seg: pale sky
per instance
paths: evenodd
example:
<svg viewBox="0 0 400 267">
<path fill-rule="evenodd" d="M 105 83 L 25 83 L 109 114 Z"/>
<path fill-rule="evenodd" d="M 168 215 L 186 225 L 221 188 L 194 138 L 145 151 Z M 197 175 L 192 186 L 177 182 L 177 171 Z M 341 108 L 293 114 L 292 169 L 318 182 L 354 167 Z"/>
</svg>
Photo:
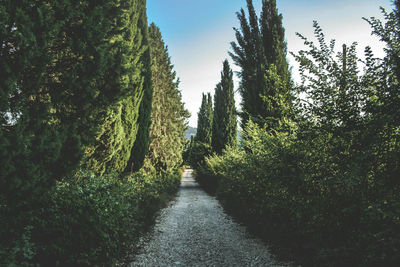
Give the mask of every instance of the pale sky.
<svg viewBox="0 0 400 267">
<path fill-rule="evenodd" d="M 223 59 L 229 59 L 232 69 L 239 70 L 233 63 L 228 54 L 230 50 L 230 42 L 235 40 L 233 27 L 238 27 L 238 21 L 235 14 L 242 6 L 247 12 L 245 0 L 147 0 L 147 10 L 149 23 L 154 22 L 161 30 L 164 40 L 168 47 L 171 60 L 180 79 L 180 87 L 185 105 L 192 115 L 189 121 L 189 126 L 197 127 L 197 115 L 201 102 L 202 91 L 214 93 L 215 86 L 220 80 Z M 372 36 L 370 27 L 361 17 L 373 17 L 382 18 L 379 7 L 383 7 L 389 12 L 392 8 L 392 0 L 277 0 L 278 11 L 283 14 L 283 24 L 286 30 L 286 38 L 288 45 L 288 51 L 295 52 L 305 48 L 302 41 L 295 35 L 296 31 L 313 40 L 313 20 L 317 20 L 325 33 L 327 42 L 336 38 L 336 46 L 339 50 L 343 43 L 350 44 L 354 41 L 358 42 L 359 56 L 363 55 L 364 47 L 368 45 L 372 47 L 376 56 L 383 56 L 383 45 L 376 37 Z M 297 67 L 292 57 L 288 54 L 288 60 L 293 69 L 292 73 L 295 81 L 299 81 Z M 258 16 L 261 9 L 261 0 L 253 0 Z M 238 93 L 236 97 L 237 106 L 239 107 L 240 98 Z M 235 76 L 235 85 L 237 90 L 238 80 Z"/>
</svg>

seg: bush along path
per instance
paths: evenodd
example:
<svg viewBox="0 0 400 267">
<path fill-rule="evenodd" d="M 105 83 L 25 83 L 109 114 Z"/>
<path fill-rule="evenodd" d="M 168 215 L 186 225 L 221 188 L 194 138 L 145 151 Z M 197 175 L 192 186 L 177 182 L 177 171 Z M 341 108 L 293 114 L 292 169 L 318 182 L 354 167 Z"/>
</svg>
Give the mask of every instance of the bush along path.
<svg viewBox="0 0 400 267">
<path fill-rule="evenodd" d="M 176 199 L 165 209 L 161 212 L 154 229 L 147 237 L 142 240 L 142 245 L 130 266 L 290 266 L 279 262 L 269 253 L 267 246 L 247 233 L 244 227 L 237 224 L 230 216 L 226 215 L 218 201 L 213 197 L 206 194 L 193 179 L 192 170 L 185 170 L 181 186 Z"/>
</svg>

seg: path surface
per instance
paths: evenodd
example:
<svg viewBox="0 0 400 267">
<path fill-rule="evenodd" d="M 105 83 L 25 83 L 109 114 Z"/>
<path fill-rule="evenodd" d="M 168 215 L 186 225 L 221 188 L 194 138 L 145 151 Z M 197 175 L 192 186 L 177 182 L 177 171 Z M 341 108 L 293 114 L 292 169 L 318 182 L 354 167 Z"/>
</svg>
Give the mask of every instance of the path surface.
<svg viewBox="0 0 400 267">
<path fill-rule="evenodd" d="M 239 225 L 228 216 L 215 198 L 206 194 L 193 179 L 191 170 L 186 170 L 183 175 L 182 183 L 176 199 L 166 208 L 162 211 L 158 219 L 153 232 L 145 240 L 143 245 L 131 266 L 289 266 L 280 263 L 273 259 L 266 246 L 259 240 L 249 235 L 243 226 Z"/>
</svg>

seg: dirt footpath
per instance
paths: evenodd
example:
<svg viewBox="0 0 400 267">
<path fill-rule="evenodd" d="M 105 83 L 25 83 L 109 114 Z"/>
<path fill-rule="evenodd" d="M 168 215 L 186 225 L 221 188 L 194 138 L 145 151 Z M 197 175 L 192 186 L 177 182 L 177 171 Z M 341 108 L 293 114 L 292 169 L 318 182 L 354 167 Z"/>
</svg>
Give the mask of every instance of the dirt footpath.
<svg viewBox="0 0 400 267">
<path fill-rule="evenodd" d="M 166 208 L 160 214 L 153 232 L 143 241 L 142 247 L 135 259 L 129 266 L 290 266 L 277 262 L 269 252 L 267 247 L 259 240 L 249 235 L 243 226 L 239 225 L 228 216 L 215 198 L 206 194 L 193 179 L 191 170 L 186 170 L 183 175 L 182 183 L 176 199 Z"/>
</svg>

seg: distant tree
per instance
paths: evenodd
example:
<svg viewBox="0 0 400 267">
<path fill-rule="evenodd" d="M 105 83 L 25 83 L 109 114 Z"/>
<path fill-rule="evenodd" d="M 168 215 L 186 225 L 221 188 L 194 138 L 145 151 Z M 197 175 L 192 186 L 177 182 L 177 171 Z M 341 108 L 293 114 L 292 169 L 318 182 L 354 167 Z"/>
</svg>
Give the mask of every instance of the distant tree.
<svg viewBox="0 0 400 267">
<path fill-rule="evenodd" d="M 214 106 L 212 130 L 212 146 L 214 151 L 219 154 L 228 146 L 234 146 L 237 142 L 237 125 L 236 110 L 234 96 L 234 92 L 233 73 L 226 59 L 223 63 L 223 70 L 221 73 L 221 81 L 217 85 L 215 89 L 214 100 Z"/>
<path fill-rule="evenodd" d="M 189 141 L 188 139 L 187 142 L 186 142 L 183 154 L 183 158 L 184 164 L 191 164 L 191 157 L 194 144 L 194 138 L 192 135 Z"/>
<path fill-rule="evenodd" d="M 253 0 L 247 0 L 249 18 L 247 19 L 243 9 L 237 14 L 241 27 L 240 29 L 235 29 L 236 35 L 236 42 L 231 42 L 232 52 L 229 53 L 233 60 L 241 69 L 239 73 L 240 81 L 239 91 L 242 97 L 242 101 L 241 124 L 243 129 L 249 119 L 269 129 L 277 128 L 280 120 L 289 115 L 292 98 L 290 90 L 291 86 L 291 80 L 286 57 L 287 51 L 286 44 L 284 40 L 284 29 L 282 25 L 282 16 L 278 14 L 276 6 L 276 0 L 263 0 L 262 12 L 260 20 L 258 20 L 252 1 Z"/>
<path fill-rule="evenodd" d="M 195 141 L 210 145 L 211 145 L 212 135 L 213 110 L 212 103 L 212 98 L 210 93 L 207 94 L 207 95 L 203 93 L 202 98 L 202 103 L 200 109 L 198 113 L 198 118 L 197 133 L 195 137 Z"/>
<path fill-rule="evenodd" d="M 193 150 L 194 142 L 194 136 L 191 136 L 191 137 L 188 150 L 189 151 L 188 158 L 189 160 L 188 161 L 190 162 L 191 155 Z"/>
<path fill-rule="evenodd" d="M 193 168 L 197 168 L 202 165 L 206 156 L 211 155 L 212 151 L 211 142 L 212 144 L 212 131 L 213 115 L 212 98 L 210 93 L 206 94 L 202 93 L 202 103 L 200 109 L 198 113 L 197 130 L 196 136 L 194 138 L 194 142 L 192 145 L 190 156 L 190 163 Z"/>
</svg>

